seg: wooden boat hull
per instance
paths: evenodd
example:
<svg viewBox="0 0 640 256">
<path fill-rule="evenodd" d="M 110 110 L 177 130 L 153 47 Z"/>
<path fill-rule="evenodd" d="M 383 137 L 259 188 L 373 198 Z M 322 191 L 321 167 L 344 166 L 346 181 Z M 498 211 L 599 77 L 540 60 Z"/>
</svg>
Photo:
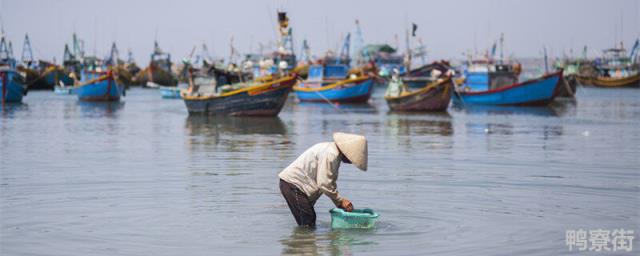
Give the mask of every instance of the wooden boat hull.
<svg viewBox="0 0 640 256">
<path fill-rule="evenodd" d="M 455 93 L 454 103 L 460 105 L 547 105 L 558 95 L 558 89 L 562 75 L 562 71 L 559 72 L 543 76 L 539 78 L 491 90 L 474 92 L 470 91 L 460 91 Z"/>
<path fill-rule="evenodd" d="M 277 116 L 286 102 L 288 95 L 296 81 L 295 76 L 292 76 L 276 81 L 230 92 L 217 96 L 201 97 L 182 94 L 183 99 L 190 114 L 202 114 L 232 116 Z"/>
<path fill-rule="evenodd" d="M 563 76 L 560 82 L 558 90 L 558 94 L 557 97 L 571 98 L 575 97 L 575 95 L 577 87 L 577 79 L 575 75 L 566 75 L 568 76 Z"/>
<path fill-rule="evenodd" d="M 132 78 L 132 84 L 138 84 L 144 86 L 149 82 L 155 83 L 164 86 L 174 86 L 178 83 L 174 76 L 170 73 L 154 65 L 151 65 L 146 68 L 138 72 L 136 76 Z"/>
<path fill-rule="evenodd" d="M 317 88 L 310 88 L 304 87 L 304 84 L 298 87 L 294 87 L 294 91 L 299 101 L 304 102 L 324 102 L 329 101 L 337 103 L 364 103 L 368 101 L 372 93 L 374 86 L 374 78 L 366 78 L 364 79 L 351 79 L 340 82 L 340 85 L 330 85 Z M 351 80 L 355 80 L 352 82 L 347 82 Z M 332 87 L 325 89 L 323 87 Z"/>
<path fill-rule="evenodd" d="M 48 67 L 41 73 L 31 69 L 25 68 L 23 70 L 26 75 L 27 87 L 31 90 L 51 90 L 61 82 L 66 85 L 72 85 L 74 82 L 72 78 L 60 67 Z"/>
<path fill-rule="evenodd" d="M 19 73 L 14 70 L 0 70 L 0 96 L 3 102 L 21 102 L 23 97 L 26 93 L 26 90 L 22 83 L 22 79 Z"/>
<path fill-rule="evenodd" d="M 432 85 L 423 86 L 423 88 L 401 96 L 395 97 L 384 97 L 390 109 L 394 111 L 445 111 L 448 107 L 451 100 L 451 94 L 453 90 L 453 83 L 450 77 L 440 82 L 430 84 Z"/>
<path fill-rule="evenodd" d="M 581 77 L 580 80 L 581 84 L 585 85 L 589 85 L 597 87 L 608 88 L 623 88 L 636 87 L 640 87 L 640 73 L 633 76 L 622 78 L 617 78 L 599 77 L 593 78 Z"/>
<path fill-rule="evenodd" d="M 124 85 L 118 84 L 112 73 L 109 73 L 96 79 L 91 80 L 80 85 L 75 87 L 74 91 L 78 96 L 79 100 L 84 101 L 119 101 L 124 94 L 125 89 Z"/>
</svg>

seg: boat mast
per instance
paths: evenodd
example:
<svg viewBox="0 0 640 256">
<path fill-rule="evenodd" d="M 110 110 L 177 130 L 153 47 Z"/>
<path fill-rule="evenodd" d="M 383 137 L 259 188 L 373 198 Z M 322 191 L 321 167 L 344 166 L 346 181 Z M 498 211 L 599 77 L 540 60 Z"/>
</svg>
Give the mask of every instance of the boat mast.
<svg viewBox="0 0 640 256">
<path fill-rule="evenodd" d="M 28 66 L 30 66 L 35 63 L 33 56 L 32 48 L 30 42 L 28 35 L 29 34 L 25 34 L 25 39 L 24 41 L 22 54 L 21 58 L 21 62 L 27 65 Z"/>
<path fill-rule="evenodd" d="M 109 60 L 107 61 L 107 65 L 111 65 L 116 66 L 118 65 L 119 52 L 118 50 L 115 42 L 113 42 L 112 45 L 109 57 Z"/>
<path fill-rule="evenodd" d="M 304 61 L 306 64 L 310 63 L 310 48 L 308 43 L 306 39 L 304 39 L 302 45 L 303 43 L 301 51 L 300 60 Z"/>
<path fill-rule="evenodd" d="M 131 65 L 135 63 L 135 62 L 131 48 L 130 47 L 127 51 L 128 58 L 127 60 L 127 64 Z"/>
<path fill-rule="evenodd" d="M 8 64 L 13 67 L 13 65 L 10 51 L 6 39 L 3 34 L 0 40 L 0 63 L 3 64 Z"/>
<path fill-rule="evenodd" d="M 360 25 L 359 26 L 359 21 L 357 18 L 355 21 L 356 27 L 355 36 L 353 44 L 353 47 L 354 51 L 352 52 L 353 56 L 352 58 L 354 63 L 356 63 L 356 65 L 360 65 L 364 63 L 364 59 L 362 49 L 364 46 L 364 41 L 363 36 Z"/>
<path fill-rule="evenodd" d="M 631 60 L 631 62 L 635 64 L 636 63 L 638 58 L 637 57 L 638 53 L 640 50 L 640 38 L 637 38 L 635 42 L 630 53 L 629 57 Z"/>
<path fill-rule="evenodd" d="M 546 46 L 543 46 L 544 57 L 545 73 L 546 74 L 550 73 L 549 72 L 548 63 L 548 59 L 547 50 Z"/>
<path fill-rule="evenodd" d="M 340 54 L 337 56 L 335 65 L 340 64 L 342 58 L 343 59 L 344 58 L 347 65 L 349 64 L 347 60 L 348 60 L 349 56 L 350 44 L 350 33 L 347 33 L 347 34 L 344 40 L 343 45 L 340 51 Z"/>
<path fill-rule="evenodd" d="M 502 64 L 504 60 L 503 49 L 504 51 L 504 33 L 501 33 L 500 40 L 500 64 Z"/>
</svg>

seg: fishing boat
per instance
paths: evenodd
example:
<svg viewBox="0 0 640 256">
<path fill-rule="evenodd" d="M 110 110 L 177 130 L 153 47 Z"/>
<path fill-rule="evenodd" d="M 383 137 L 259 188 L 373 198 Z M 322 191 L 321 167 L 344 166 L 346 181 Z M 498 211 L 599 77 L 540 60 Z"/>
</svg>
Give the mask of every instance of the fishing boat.
<svg viewBox="0 0 640 256">
<path fill-rule="evenodd" d="M 397 96 L 393 95 L 386 95 L 385 98 L 390 109 L 394 111 L 445 111 L 448 107 L 451 100 L 451 94 L 454 89 L 452 78 L 448 76 L 444 78 L 430 83 L 430 80 L 425 80 L 425 83 L 422 88 L 415 90 L 407 90 L 400 92 Z M 397 83 L 402 83 L 402 80 L 394 76 L 390 82 L 389 87 L 397 86 L 401 88 L 405 86 Z"/>
<path fill-rule="evenodd" d="M 27 88 L 24 82 L 24 78 L 16 69 L 16 61 L 13 54 L 11 43 L 6 41 L 4 35 L 1 35 L 0 42 L 0 83 L 1 99 L 3 106 L 5 102 L 21 102 L 24 95 L 27 95 Z"/>
<path fill-rule="evenodd" d="M 74 87 L 74 91 L 78 96 L 79 100 L 84 101 L 119 101 L 125 94 L 125 89 L 124 85 L 118 83 L 115 73 L 112 71 L 103 72 L 83 70 L 82 75 L 82 81 Z"/>
<path fill-rule="evenodd" d="M 145 86 L 156 84 L 162 86 L 176 86 L 177 80 L 171 69 L 172 65 L 171 59 L 171 55 L 161 50 L 159 46 L 157 40 L 154 44 L 154 50 L 151 55 L 151 59 L 149 65 L 144 69 L 138 72 L 134 78 L 132 83 L 137 84 Z"/>
<path fill-rule="evenodd" d="M 363 103 L 368 101 L 372 93 L 374 77 L 369 75 L 351 76 L 347 76 L 347 65 L 312 65 L 309 69 L 309 75 L 308 79 L 293 88 L 297 98 L 302 102 L 321 102 L 328 101 L 338 103 Z"/>
<path fill-rule="evenodd" d="M 344 103 L 364 103 L 368 101 L 373 91 L 375 78 L 375 65 L 370 64 L 359 69 L 349 70 L 348 64 L 350 60 L 344 50 L 340 57 L 327 56 L 323 59 L 324 64 L 309 65 L 308 78 L 293 88 L 297 98 L 301 102 L 321 102 Z"/>
<path fill-rule="evenodd" d="M 297 74 L 292 74 L 260 83 L 238 84 L 231 87 L 233 89 L 220 92 L 202 93 L 193 89 L 193 85 L 187 90 L 183 90 L 181 95 L 190 114 L 204 114 L 215 115 L 238 116 L 277 116 L 286 102 L 287 98 L 292 86 L 296 83 Z M 214 87 L 219 87 L 215 84 Z"/>
<path fill-rule="evenodd" d="M 463 87 L 454 94 L 454 103 L 460 105 L 545 105 L 551 102 L 557 96 L 559 83 L 562 76 L 562 71 L 545 75 L 541 77 L 520 83 L 506 84 L 494 83 L 493 77 L 489 76 L 489 83 L 485 84 L 486 90 L 469 90 L 468 87 Z"/>
<path fill-rule="evenodd" d="M 2 103 L 9 102 L 21 102 L 23 97 L 23 96 L 27 94 L 27 90 L 22 77 L 16 70 L 6 66 L 2 66 L 0 69 L 0 85 L 2 93 Z"/>
<path fill-rule="evenodd" d="M 607 49 L 603 51 L 603 56 L 595 60 L 595 68 L 597 71 L 596 75 L 588 76 L 577 76 L 578 81 L 584 85 L 590 85 L 598 87 L 611 88 L 636 87 L 640 87 L 640 66 L 637 61 L 640 48 L 640 38 L 635 43 L 630 54 L 627 55 L 627 51 L 621 44 L 620 47 Z"/>
<path fill-rule="evenodd" d="M 33 57 L 33 53 L 30 41 L 28 35 L 25 35 L 21 60 L 17 68 L 18 71 L 24 74 L 26 86 L 31 90 L 51 90 L 61 82 L 68 84 L 74 83 L 73 81 L 63 67 L 54 64 L 43 60 L 37 60 Z"/>
</svg>

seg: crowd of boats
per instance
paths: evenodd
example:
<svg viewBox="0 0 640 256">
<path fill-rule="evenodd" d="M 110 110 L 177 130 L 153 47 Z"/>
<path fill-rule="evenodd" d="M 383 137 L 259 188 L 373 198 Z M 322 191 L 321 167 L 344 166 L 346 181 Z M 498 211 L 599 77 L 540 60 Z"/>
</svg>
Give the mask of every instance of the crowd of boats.
<svg viewBox="0 0 640 256">
<path fill-rule="evenodd" d="M 463 106 L 472 105 L 547 105 L 559 97 L 574 97 L 578 85 L 612 88 L 627 87 L 640 88 L 640 44 L 637 39 L 628 53 L 622 45 L 604 51 L 601 57 L 590 59 L 586 57 L 586 47 L 581 58 L 562 57 L 550 66 L 545 49 L 544 70 L 536 77 L 521 80 L 523 67 L 517 60 L 503 57 L 503 35 L 481 56 L 469 55 L 467 59 L 456 64 L 443 60 L 415 65 L 427 53 L 421 43 L 414 47 L 417 26 L 413 24 L 411 31 L 407 31 L 407 49 L 401 54 L 398 49 L 385 44 L 365 44 L 357 20 L 353 41 L 350 33 L 346 35 L 340 51 L 330 50 L 321 58 L 312 58 L 309 45 L 305 39 L 298 55 L 294 53 L 292 32 L 286 12 L 278 12 L 278 42 L 275 50 L 241 56 L 234 47 L 227 63 L 212 59 L 205 44 L 200 47 L 200 53 L 196 54 L 196 47 L 179 63 L 173 63 L 170 54 L 162 50 L 156 40 L 148 66 L 143 69 L 137 66 L 130 50 L 127 61 L 120 59 L 117 45 L 113 43 L 109 54 L 103 58 L 86 55 L 83 42 L 74 32 L 71 45 L 65 45 L 62 65 L 34 59 L 29 38 L 25 36 L 22 59 L 15 58 L 11 44 L 3 35 L 0 44 L 0 84 L 2 88 L 2 104 L 21 101 L 29 90 L 53 90 L 56 94 L 75 95 L 82 101 L 119 101 L 131 86 L 140 86 L 158 89 L 162 98 L 183 100 L 190 114 L 275 116 L 279 113 L 292 91 L 299 102 L 364 103 L 370 100 L 374 87 L 386 86 L 385 99 L 392 111 L 445 111 L 452 104 Z M 499 41 L 500 55 L 496 54 Z"/>
</svg>

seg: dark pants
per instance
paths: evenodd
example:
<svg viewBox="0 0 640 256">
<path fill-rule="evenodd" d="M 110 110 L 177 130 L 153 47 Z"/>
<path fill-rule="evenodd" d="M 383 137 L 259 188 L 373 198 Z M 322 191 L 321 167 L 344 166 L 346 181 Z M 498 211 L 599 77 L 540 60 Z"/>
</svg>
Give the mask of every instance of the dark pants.
<svg viewBox="0 0 640 256">
<path fill-rule="evenodd" d="M 281 192 L 287 203 L 296 221 L 299 226 L 307 226 L 314 227 L 316 220 L 316 214 L 313 205 L 310 201 L 307 195 L 296 186 L 285 181 L 281 179 L 279 184 Z"/>
</svg>

